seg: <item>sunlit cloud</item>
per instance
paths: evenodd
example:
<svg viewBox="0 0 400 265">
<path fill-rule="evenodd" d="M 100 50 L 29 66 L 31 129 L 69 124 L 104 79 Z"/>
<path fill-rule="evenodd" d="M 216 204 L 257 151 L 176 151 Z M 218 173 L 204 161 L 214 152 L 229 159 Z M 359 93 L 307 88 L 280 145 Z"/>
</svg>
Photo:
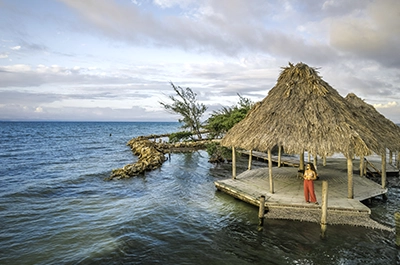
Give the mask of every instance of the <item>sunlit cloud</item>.
<svg viewBox="0 0 400 265">
<path fill-rule="evenodd" d="M 393 108 L 398 106 L 397 102 L 393 101 L 391 102 L 389 102 L 385 104 L 373 104 L 373 105 L 376 109 L 380 109 Z"/>
</svg>

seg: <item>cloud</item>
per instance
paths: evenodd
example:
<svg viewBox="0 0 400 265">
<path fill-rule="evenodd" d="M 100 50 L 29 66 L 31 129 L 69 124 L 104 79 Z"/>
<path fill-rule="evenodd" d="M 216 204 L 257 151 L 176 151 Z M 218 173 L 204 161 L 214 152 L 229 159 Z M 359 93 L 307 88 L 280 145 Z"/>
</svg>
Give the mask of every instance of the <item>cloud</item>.
<svg viewBox="0 0 400 265">
<path fill-rule="evenodd" d="M 45 112 L 44 111 L 42 107 L 41 107 L 37 107 L 34 112 L 39 113 Z"/>
<path fill-rule="evenodd" d="M 256 51 L 273 54 L 282 57 L 290 56 L 294 60 L 308 59 L 309 62 L 322 62 L 328 58 L 333 60 L 337 53 L 325 43 L 320 41 L 313 41 L 313 36 L 303 37 L 295 32 L 299 22 L 305 24 L 310 21 L 299 21 L 304 19 L 302 15 L 291 7 L 282 7 L 280 2 L 253 1 L 249 2 L 240 0 L 228 1 L 187 1 L 183 3 L 176 1 L 155 1 L 155 5 L 146 9 L 141 8 L 137 5 L 118 5 L 110 1 L 85 1 L 63 0 L 63 2 L 79 14 L 87 30 L 91 28 L 97 30 L 106 36 L 137 45 L 151 45 L 155 47 L 177 47 L 202 53 L 207 52 L 215 55 L 236 56 Z M 160 15 L 159 8 L 164 9 L 180 8 L 181 12 L 175 12 L 173 16 Z M 279 16 L 276 14 L 286 14 L 289 9 L 293 16 Z M 280 31 L 275 30 L 278 25 L 283 26 Z M 319 24 L 315 23 L 314 28 Z"/>
<path fill-rule="evenodd" d="M 380 1 L 372 1 L 365 10 L 356 10 L 351 14 L 333 19 L 332 18 L 331 37 L 331 44 L 339 50 L 356 56 L 359 58 L 367 58 L 378 62 L 387 67 L 400 67 L 400 36 L 400 21 L 399 17 L 400 11 L 400 3 L 396 0 L 382 0 Z"/>
<path fill-rule="evenodd" d="M 393 101 L 391 102 L 389 102 L 385 104 L 373 104 L 373 105 L 376 109 L 380 109 L 393 108 L 398 106 L 397 102 Z"/>
<path fill-rule="evenodd" d="M 322 77 L 343 95 L 352 92 L 374 104 L 387 104 L 384 102 L 400 102 L 400 67 L 398 4 L 395 0 L 339 0 L 309 1 L 287 0 L 282 1 L 246 0 L 133 0 L 129 1 L 93 0 L 59 0 L 50 2 L 37 9 L 32 9 L 33 4 L 22 4 L 17 1 L 9 1 L 0 14 L 0 18 L 7 23 L 0 25 L 4 34 L 0 48 L 0 61 L 0 105 L 29 110 L 30 114 L 46 116 L 49 112 L 61 117 L 56 108 L 65 109 L 77 115 L 86 113 L 91 117 L 102 118 L 94 115 L 93 109 L 108 117 L 106 111 L 110 109 L 120 109 L 122 117 L 134 106 L 142 106 L 142 116 L 159 110 L 157 102 L 174 93 L 168 82 L 193 89 L 208 107 L 230 106 L 238 101 L 237 93 L 256 101 L 263 99 L 274 85 L 282 67 L 286 66 L 288 61 L 295 63 L 303 62 L 320 69 Z M 380 108 L 393 119 L 400 116 L 400 106 L 389 108 Z M 13 17 L 22 17 L 17 21 L 13 21 Z M 7 65 L 11 61 L 16 64 Z"/>
</svg>

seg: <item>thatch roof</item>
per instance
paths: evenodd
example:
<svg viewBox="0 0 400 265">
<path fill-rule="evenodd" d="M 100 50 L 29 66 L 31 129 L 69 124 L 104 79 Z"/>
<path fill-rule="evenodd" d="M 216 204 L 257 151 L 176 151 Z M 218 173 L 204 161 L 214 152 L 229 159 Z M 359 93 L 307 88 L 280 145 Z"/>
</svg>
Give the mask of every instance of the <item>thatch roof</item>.
<svg viewBox="0 0 400 265">
<path fill-rule="evenodd" d="M 376 130 L 376 135 L 381 139 L 385 139 L 383 141 L 388 149 L 392 151 L 396 151 L 400 150 L 400 127 L 384 116 L 380 113 L 371 105 L 366 103 L 365 101 L 358 97 L 354 93 L 350 93 L 344 98 L 349 102 L 357 109 L 357 111 L 361 112 L 363 117 L 372 129 Z"/>
<path fill-rule="evenodd" d="M 279 145 L 283 147 L 285 152 L 291 154 L 299 154 L 305 151 L 322 156 L 329 156 L 335 153 L 343 153 L 346 157 L 369 155 L 373 152 L 380 153 L 384 151 L 384 146 L 375 136 L 363 119 L 359 119 L 360 113 L 353 110 L 351 105 L 333 88 L 319 76 L 316 70 L 303 63 L 293 65 L 289 63 L 289 67 L 284 67 L 275 86 L 270 90 L 266 98 L 255 105 L 244 119 L 233 127 L 225 136 L 220 143 L 224 146 L 233 146 L 249 150 L 265 151 Z"/>
</svg>

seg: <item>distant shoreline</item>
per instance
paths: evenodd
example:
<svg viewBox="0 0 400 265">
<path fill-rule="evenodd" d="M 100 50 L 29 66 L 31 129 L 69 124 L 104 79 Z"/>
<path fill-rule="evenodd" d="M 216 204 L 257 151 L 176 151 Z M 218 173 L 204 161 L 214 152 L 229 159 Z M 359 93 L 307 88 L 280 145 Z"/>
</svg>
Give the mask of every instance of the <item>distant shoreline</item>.
<svg viewBox="0 0 400 265">
<path fill-rule="evenodd" d="M 48 121 L 34 120 L 0 120 L 0 123 L 19 123 L 17 122 L 26 123 L 72 123 L 174 123 L 179 124 L 179 122 L 175 121 L 62 121 L 52 120 Z"/>
</svg>

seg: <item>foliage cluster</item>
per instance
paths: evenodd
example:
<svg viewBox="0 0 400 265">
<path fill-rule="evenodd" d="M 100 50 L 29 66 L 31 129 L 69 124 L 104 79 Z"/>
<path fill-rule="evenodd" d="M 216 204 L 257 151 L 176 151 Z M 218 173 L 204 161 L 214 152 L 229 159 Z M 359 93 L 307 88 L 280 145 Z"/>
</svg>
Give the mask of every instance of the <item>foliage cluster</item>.
<svg viewBox="0 0 400 265">
<path fill-rule="evenodd" d="M 192 132 L 198 136 L 198 139 L 203 139 L 200 131 L 202 125 L 200 119 L 201 117 L 208 108 L 202 103 L 198 103 L 196 99 L 197 94 L 195 93 L 189 88 L 184 89 L 179 86 L 175 86 L 172 82 L 170 83 L 177 95 L 177 97 L 173 96 L 169 96 L 173 103 L 169 104 L 163 102 L 159 102 L 166 110 L 172 113 L 178 113 L 183 117 L 178 121 L 183 124 L 182 129 L 188 129 Z"/>
<path fill-rule="evenodd" d="M 206 150 L 210 157 L 210 162 L 223 162 L 226 160 L 230 161 L 232 157 L 232 153 L 231 149 L 220 145 L 219 143 L 215 142 L 210 142 L 210 143 L 206 145 Z"/>
<path fill-rule="evenodd" d="M 192 138 L 192 133 L 188 131 L 179 131 L 181 132 L 171 133 L 169 136 L 169 143 L 174 143 L 182 141 L 186 141 Z"/>
<path fill-rule="evenodd" d="M 169 138 L 169 142 L 180 142 L 178 141 L 193 139 L 193 134 L 197 136 L 198 139 L 202 139 L 201 130 L 203 128 L 207 130 L 210 138 L 214 138 L 221 137 L 246 116 L 248 112 L 253 106 L 253 102 L 249 99 L 243 97 L 239 94 L 239 101 L 237 105 L 229 107 L 224 107 L 220 110 L 213 112 L 211 116 L 207 119 L 204 125 L 199 121 L 201 117 L 208 108 L 202 103 L 197 103 L 196 97 L 197 95 L 189 88 L 184 89 L 178 86 L 175 86 L 172 82 L 170 83 L 178 97 L 170 96 L 168 97 L 172 100 L 172 104 L 161 102 L 160 103 L 166 110 L 172 113 L 180 114 L 182 117 L 179 122 L 183 123 L 182 129 L 188 129 L 191 131 L 183 131 L 172 134 Z M 213 142 L 207 145 L 207 151 L 210 156 L 210 161 L 219 162 L 225 161 L 225 159 L 230 160 L 231 154 L 230 149 Z"/>
<path fill-rule="evenodd" d="M 245 98 L 238 94 L 239 98 L 239 102 L 236 106 L 228 107 L 224 107 L 220 110 L 214 111 L 210 118 L 206 122 L 205 129 L 209 130 L 209 135 L 214 138 L 217 137 L 222 137 L 230 129 L 237 123 L 243 119 L 247 114 L 253 105 L 253 102 L 249 99 Z"/>
</svg>

